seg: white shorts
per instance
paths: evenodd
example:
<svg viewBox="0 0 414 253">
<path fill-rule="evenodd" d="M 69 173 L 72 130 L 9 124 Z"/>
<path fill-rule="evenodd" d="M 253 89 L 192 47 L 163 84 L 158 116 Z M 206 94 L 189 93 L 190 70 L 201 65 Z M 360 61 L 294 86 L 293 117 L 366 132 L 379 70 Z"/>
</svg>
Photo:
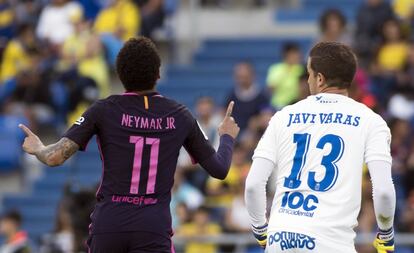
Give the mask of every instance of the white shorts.
<svg viewBox="0 0 414 253">
<path fill-rule="evenodd" d="M 311 252 L 320 253 L 357 253 L 354 244 L 340 244 L 324 239 L 307 235 L 302 233 L 283 231 L 277 231 L 273 232 L 269 232 L 267 242 L 266 253 L 307 253 Z"/>
</svg>

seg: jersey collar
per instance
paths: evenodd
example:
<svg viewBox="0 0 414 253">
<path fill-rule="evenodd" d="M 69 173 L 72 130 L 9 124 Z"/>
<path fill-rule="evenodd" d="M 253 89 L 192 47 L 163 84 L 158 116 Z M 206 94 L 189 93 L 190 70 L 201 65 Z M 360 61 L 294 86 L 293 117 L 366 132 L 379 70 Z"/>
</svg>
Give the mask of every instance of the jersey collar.
<svg viewBox="0 0 414 253">
<path fill-rule="evenodd" d="M 143 93 L 137 92 L 125 92 L 121 95 L 126 96 L 140 96 L 157 97 L 161 97 L 163 96 L 158 93 L 159 92 L 154 91 L 152 92 Z"/>
</svg>

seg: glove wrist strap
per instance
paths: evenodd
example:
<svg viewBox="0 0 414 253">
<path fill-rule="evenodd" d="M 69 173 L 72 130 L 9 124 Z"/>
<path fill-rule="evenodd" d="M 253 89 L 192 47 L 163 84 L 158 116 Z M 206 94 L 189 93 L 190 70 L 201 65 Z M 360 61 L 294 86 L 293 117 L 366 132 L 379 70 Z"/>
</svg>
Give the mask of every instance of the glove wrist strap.
<svg viewBox="0 0 414 253">
<path fill-rule="evenodd" d="M 267 232 L 268 225 L 266 224 L 262 225 L 264 226 L 259 226 L 257 227 L 252 225 L 252 229 L 253 233 L 258 234 L 263 234 Z"/>
<path fill-rule="evenodd" d="M 382 230 L 380 229 L 378 234 L 378 238 L 381 240 L 388 241 L 392 240 L 394 237 L 394 232 L 393 228 L 391 228 L 387 230 Z"/>
</svg>

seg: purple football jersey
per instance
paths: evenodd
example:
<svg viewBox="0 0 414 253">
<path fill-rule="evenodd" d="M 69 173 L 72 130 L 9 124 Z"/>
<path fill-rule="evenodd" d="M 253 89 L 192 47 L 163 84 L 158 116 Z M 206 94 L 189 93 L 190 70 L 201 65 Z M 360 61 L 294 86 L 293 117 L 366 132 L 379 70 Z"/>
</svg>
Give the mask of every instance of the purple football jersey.
<svg viewBox="0 0 414 253">
<path fill-rule="evenodd" d="M 80 146 L 80 150 L 84 150 L 92 136 L 96 134 L 103 166 L 103 173 L 100 186 L 97 193 L 97 204 L 92 215 L 91 234 L 114 232 L 141 231 L 153 232 L 168 237 L 172 234 L 170 209 L 171 191 L 174 181 L 174 175 L 180 150 L 183 145 L 196 162 L 201 162 L 211 157 L 215 152 L 201 130 L 197 122 L 186 107 L 155 93 L 140 95 L 133 93 L 126 93 L 122 95 L 114 95 L 94 103 L 83 115 L 64 135 L 75 142 Z"/>
</svg>

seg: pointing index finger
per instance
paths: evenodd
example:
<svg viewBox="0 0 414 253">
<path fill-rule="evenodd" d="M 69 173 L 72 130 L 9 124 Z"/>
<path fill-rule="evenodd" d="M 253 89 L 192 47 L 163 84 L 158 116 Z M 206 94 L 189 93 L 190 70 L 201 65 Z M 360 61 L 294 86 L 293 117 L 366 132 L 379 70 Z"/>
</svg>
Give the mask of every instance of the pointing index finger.
<svg viewBox="0 0 414 253">
<path fill-rule="evenodd" d="M 234 105 L 234 101 L 231 101 L 228 106 L 225 117 L 228 118 L 230 118 L 231 117 Z"/>
<path fill-rule="evenodd" d="M 20 128 L 24 131 L 27 136 L 30 136 L 35 134 L 27 127 L 23 124 L 19 124 L 19 128 Z"/>
</svg>

